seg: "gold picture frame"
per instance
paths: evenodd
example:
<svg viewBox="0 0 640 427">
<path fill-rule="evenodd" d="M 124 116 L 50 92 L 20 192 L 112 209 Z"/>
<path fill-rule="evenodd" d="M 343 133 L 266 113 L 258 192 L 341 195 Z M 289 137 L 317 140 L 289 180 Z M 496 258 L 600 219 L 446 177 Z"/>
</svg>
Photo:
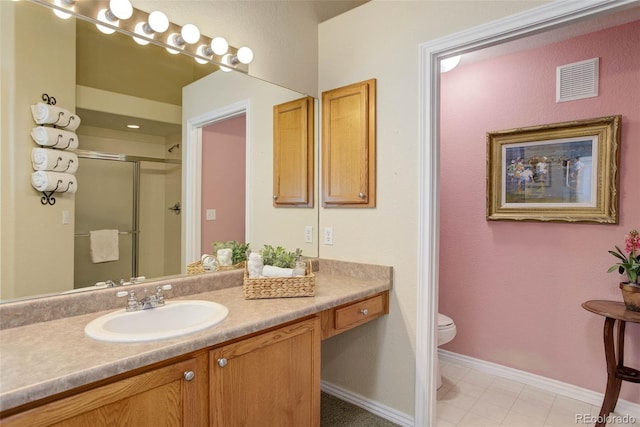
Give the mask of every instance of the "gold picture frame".
<svg viewBox="0 0 640 427">
<path fill-rule="evenodd" d="M 486 220 L 536 221 L 555 222 L 590 222 L 612 224 L 618 224 L 618 199 L 621 115 L 616 115 L 591 119 L 488 132 L 486 137 L 487 149 L 487 201 Z"/>
</svg>

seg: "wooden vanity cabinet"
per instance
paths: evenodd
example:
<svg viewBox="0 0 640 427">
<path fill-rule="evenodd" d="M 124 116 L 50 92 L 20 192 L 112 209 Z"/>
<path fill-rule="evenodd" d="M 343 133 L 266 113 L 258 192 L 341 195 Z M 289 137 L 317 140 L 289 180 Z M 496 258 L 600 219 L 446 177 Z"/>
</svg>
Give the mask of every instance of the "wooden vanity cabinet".
<svg viewBox="0 0 640 427">
<path fill-rule="evenodd" d="M 200 355 L 141 373 L 117 381 L 68 396 L 3 419 L 0 423 L 3 427 L 12 427 L 23 426 L 27 427 L 50 426 L 67 427 L 84 426 L 98 427 L 163 426 L 207 426 L 209 421 L 208 406 L 208 360 L 206 352 Z"/>
<path fill-rule="evenodd" d="M 273 207 L 314 207 L 314 116 L 314 97 L 305 97 L 282 104 L 273 107 L 273 127 L 274 131 L 273 142 L 273 192 Z"/>
<path fill-rule="evenodd" d="M 217 348 L 210 352 L 210 365 L 209 370 L 211 389 L 211 425 L 220 427 L 237 426 L 320 426 L 320 321 L 318 316 L 298 322 Z"/>
<path fill-rule="evenodd" d="M 385 291 L 375 295 L 361 300 L 349 303 L 333 308 L 321 312 L 322 340 L 354 328 L 389 313 L 389 292 Z"/>
<path fill-rule="evenodd" d="M 322 189 L 324 207 L 370 208 L 376 206 L 376 79 L 366 81 L 323 92 L 322 97 Z"/>
</svg>

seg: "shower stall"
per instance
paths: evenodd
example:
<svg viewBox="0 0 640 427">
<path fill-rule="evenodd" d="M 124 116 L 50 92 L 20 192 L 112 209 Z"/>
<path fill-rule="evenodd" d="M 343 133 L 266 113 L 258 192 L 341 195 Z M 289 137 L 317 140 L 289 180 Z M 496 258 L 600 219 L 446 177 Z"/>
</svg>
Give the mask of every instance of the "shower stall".
<svg viewBox="0 0 640 427">
<path fill-rule="evenodd" d="M 180 220 L 181 180 L 181 165 L 179 160 L 145 157 L 78 150 L 79 166 L 77 173 L 78 189 L 75 200 L 74 288 L 80 288 L 111 280 L 117 283 L 122 279 L 129 281 L 133 276 L 157 277 L 180 273 L 181 224 Z M 90 230 L 118 230 L 118 260 L 98 263 L 92 262 L 90 251 Z"/>
</svg>

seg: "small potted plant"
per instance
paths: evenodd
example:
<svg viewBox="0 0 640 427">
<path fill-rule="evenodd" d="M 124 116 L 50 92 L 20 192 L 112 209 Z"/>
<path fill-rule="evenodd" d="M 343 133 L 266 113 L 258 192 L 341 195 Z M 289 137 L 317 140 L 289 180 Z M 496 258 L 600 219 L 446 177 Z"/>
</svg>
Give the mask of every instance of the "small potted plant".
<svg viewBox="0 0 640 427">
<path fill-rule="evenodd" d="M 615 246 L 616 251 L 609 250 L 608 252 L 617 258 L 619 262 L 609 268 L 608 272 L 612 272 L 616 270 L 621 274 L 625 274 L 628 280 L 620 283 L 620 287 L 626 307 L 629 310 L 640 312 L 640 287 L 639 283 L 640 267 L 640 235 L 638 231 L 634 229 L 625 235 L 625 250 L 623 251 L 617 246 Z"/>
</svg>

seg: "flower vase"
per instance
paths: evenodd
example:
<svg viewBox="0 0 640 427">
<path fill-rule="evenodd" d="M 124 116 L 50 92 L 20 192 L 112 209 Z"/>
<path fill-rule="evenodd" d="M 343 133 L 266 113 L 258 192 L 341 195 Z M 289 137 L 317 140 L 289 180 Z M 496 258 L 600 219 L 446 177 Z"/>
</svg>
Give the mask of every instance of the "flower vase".
<svg viewBox="0 0 640 427">
<path fill-rule="evenodd" d="M 620 282 L 620 288 L 622 292 L 623 300 L 625 304 L 627 310 L 638 312 L 640 312 L 640 285 L 628 282 Z"/>
</svg>

